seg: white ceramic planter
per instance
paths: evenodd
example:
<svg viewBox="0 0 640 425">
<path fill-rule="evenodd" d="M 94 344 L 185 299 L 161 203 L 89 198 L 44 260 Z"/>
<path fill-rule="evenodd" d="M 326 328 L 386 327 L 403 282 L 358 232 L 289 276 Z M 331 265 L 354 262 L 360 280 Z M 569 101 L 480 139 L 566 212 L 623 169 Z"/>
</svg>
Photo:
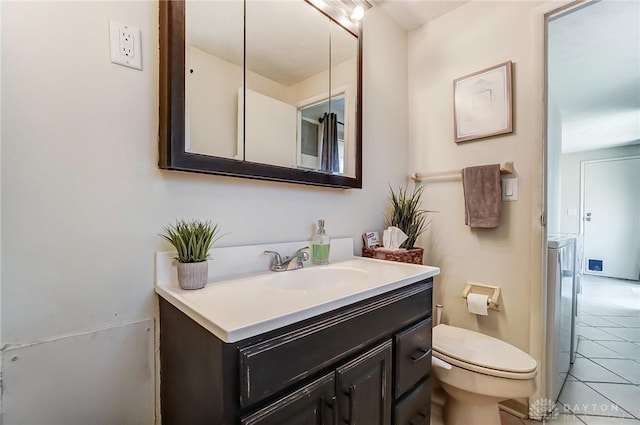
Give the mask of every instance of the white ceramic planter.
<svg viewBox="0 0 640 425">
<path fill-rule="evenodd" d="M 178 282 L 181 289 L 189 290 L 200 289 L 206 285 L 208 276 L 208 261 L 201 261 L 203 262 L 191 263 L 182 263 L 178 262 L 177 266 Z"/>
</svg>

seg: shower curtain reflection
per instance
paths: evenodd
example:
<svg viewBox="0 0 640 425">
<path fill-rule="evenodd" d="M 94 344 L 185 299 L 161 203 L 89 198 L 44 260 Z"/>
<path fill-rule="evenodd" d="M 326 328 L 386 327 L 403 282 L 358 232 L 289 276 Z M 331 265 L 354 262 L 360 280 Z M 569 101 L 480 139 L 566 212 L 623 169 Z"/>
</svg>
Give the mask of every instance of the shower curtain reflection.
<svg viewBox="0 0 640 425">
<path fill-rule="evenodd" d="M 337 173 L 341 173 L 338 134 L 338 124 L 337 115 L 334 113 L 325 113 L 322 118 L 321 121 L 323 125 L 322 148 L 322 154 L 321 167 L 322 171 L 325 171 Z"/>
</svg>

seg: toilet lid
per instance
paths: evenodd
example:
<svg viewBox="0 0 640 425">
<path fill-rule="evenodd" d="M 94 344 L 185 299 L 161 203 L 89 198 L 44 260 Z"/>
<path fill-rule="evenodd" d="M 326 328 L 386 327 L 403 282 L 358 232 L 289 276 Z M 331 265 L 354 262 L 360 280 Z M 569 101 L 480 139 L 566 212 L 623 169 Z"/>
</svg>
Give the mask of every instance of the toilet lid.
<svg viewBox="0 0 640 425">
<path fill-rule="evenodd" d="M 532 357 L 523 351 L 501 340 L 477 332 L 441 324 L 433 328 L 433 351 L 444 354 L 448 358 L 457 360 L 465 364 L 476 366 L 483 369 L 485 373 L 495 370 L 497 376 L 511 377 L 512 374 L 523 374 L 528 375 L 536 371 L 537 363 Z"/>
</svg>

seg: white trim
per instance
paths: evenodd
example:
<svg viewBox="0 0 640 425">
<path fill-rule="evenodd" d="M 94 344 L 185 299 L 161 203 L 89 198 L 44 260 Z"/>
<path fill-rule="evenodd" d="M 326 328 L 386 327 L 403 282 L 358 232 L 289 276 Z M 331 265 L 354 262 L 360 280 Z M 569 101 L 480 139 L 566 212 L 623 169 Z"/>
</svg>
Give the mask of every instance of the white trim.
<svg viewBox="0 0 640 425">
<path fill-rule="evenodd" d="M 349 85 L 344 85 L 339 87 L 333 88 L 329 94 L 329 91 L 298 101 L 295 105 L 298 108 L 305 108 L 310 107 L 323 102 L 328 101 L 330 97 L 337 97 L 341 95 L 345 96 L 345 100 L 349 93 Z M 345 112 L 346 110 L 346 104 L 345 106 Z"/>
<path fill-rule="evenodd" d="M 571 13 L 592 3 L 598 2 L 600 0 L 575 0 L 571 1 L 565 2 L 565 4 L 554 10 L 546 14 L 548 20 L 554 19 L 565 15 Z"/>
<path fill-rule="evenodd" d="M 577 2 L 570 0 L 563 1 L 548 1 L 532 9 L 532 48 L 534 70 L 538 70 L 540 76 L 538 80 L 533 82 L 541 95 L 542 101 L 540 106 L 541 128 L 541 158 L 532 158 L 532 170 L 540 169 L 540 175 L 532 175 L 532 180 L 539 182 L 541 189 L 539 193 L 540 199 L 534 199 L 537 194 L 533 192 L 532 204 L 539 203 L 540 209 L 533 212 L 531 224 L 531 250 L 537 254 L 531 256 L 531 269 L 535 274 L 531 277 L 530 304 L 529 353 L 540 362 L 539 367 L 539 384 L 534 394 L 529 397 L 529 404 L 546 397 L 546 385 L 545 381 L 546 357 L 547 298 L 546 289 L 547 259 L 547 229 L 545 224 L 547 212 L 547 134 L 547 27 L 549 19 Z"/>
</svg>

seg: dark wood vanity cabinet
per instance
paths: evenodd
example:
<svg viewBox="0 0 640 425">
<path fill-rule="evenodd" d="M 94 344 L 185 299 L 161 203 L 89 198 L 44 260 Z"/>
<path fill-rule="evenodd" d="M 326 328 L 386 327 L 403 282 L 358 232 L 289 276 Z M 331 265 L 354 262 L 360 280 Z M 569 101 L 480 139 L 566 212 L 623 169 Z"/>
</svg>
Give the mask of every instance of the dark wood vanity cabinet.
<svg viewBox="0 0 640 425">
<path fill-rule="evenodd" d="M 160 302 L 161 414 L 163 425 L 320 425 L 429 425 L 430 395 L 432 278 L 394 291 L 362 301 L 286 327 L 233 343 L 223 342 L 162 298 Z"/>
<path fill-rule="evenodd" d="M 294 391 L 286 396 L 248 416 L 243 417 L 240 422 L 243 425 L 271 425 L 284 424 L 307 425 L 335 425 L 336 410 L 335 381 L 334 374 L 330 373 Z"/>
<path fill-rule="evenodd" d="M 391 400 L 390 394 L 392 374 L 391 360 L 392 356 L 392 346 L 391 341 L 386 341 L 339 368 L 336 373 L 337 379 L 336 385 L 337 391 L 338 423 L 360 424 L 390 424 Z"/>
<path fill-rule="evenodd" d="M 392 350 L 391 341 L 387 341 L 371 349 L 336 370 L 280 399 L 241 420 L 241 425 L 255 425 L 298 424 L 303 425 L 362 424 L 390 424 L 391 400 L 390 396 L 392 370 L 391 366 Z"/>
</svg>

